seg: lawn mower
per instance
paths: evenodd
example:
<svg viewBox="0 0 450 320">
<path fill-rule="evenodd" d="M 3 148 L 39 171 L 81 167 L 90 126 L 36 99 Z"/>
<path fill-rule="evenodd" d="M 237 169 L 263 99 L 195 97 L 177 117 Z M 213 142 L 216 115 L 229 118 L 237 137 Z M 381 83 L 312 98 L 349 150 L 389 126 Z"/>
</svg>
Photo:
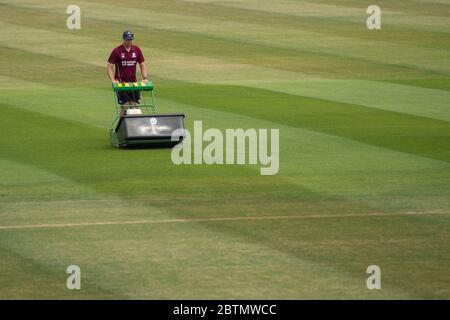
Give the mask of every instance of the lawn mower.
<svg viewBox="0 0 450 320">
<path fill-rule="evenodd" d="M 153 82 L 120 82 L 112 84 L 116 111 L 116 116 L 109 130 L 111 145 L 115 147 L 172 147 L 182 141 L 184 137 L 184 114 L 157 114 L 157 109 Z M 118 96 L 123 93 L 130 94 L 137 97 L 136 102 L 124 105 Z M 172 137 L 172 133 L 178 129 L 176 136 Z"/>
</svg>

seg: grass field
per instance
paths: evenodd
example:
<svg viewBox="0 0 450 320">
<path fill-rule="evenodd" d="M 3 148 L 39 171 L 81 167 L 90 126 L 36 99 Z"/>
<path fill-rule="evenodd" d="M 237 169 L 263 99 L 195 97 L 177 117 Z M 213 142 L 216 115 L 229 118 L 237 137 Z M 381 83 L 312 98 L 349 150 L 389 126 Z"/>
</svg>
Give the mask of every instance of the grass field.
<svg viewBox="0 0 450 320">
<path fill-rule="evenodd" d="M 216 1 L 212 0 L 184 1 L 100 0 L 94 1 L 0 0 L 0 262 L 0 299 L 336 299 L 450 299 L 450 0 L 378 0 L 382 13 L 382 30 L 367 30 L 367 2 L 352 0 L 329 1 L 257 0 Z M 112 48 L 120 44 L 122 31 L 131 28 L 146 57 L 161 113 L 185 112 L 187 129 L 192 129 L 194 120 L 202 120 L 205 128 L 280 128 L 280 170 L 276 176 L 260 176 L 258 165 L 173 165 L 169 149 L 145 150 L 123 150 L 110 147 L 107 130 L 114 117 L 112 90 L 106 74 L 106 61 Z M 82 290 L 66 290 L 66 267 L 73 264 L 81 266 Z M 76 3 L 82 10 L 81 30 L 66 29 L 66 6 Z M 382 290 L 367 290 L 368 265 L 379 265 L 382 277 Z"/>
</svg>

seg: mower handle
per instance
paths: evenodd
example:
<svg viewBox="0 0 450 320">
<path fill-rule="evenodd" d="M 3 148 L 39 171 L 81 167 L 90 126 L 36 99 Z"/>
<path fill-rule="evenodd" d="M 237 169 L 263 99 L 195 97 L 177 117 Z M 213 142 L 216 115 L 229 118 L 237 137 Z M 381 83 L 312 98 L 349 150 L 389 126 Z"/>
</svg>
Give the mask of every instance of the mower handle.
<svg viewBox="0 0 450 320">
<path fill-rule="evenodd" d="M 112 84 L 113 90 L 114 92 L 129 91 L 153 91 L 154 87 L 152 82 L 151 81 L 145 82 L 140 81 L 138 82 L 122 82 L 114 83 Z"/>
</svg>

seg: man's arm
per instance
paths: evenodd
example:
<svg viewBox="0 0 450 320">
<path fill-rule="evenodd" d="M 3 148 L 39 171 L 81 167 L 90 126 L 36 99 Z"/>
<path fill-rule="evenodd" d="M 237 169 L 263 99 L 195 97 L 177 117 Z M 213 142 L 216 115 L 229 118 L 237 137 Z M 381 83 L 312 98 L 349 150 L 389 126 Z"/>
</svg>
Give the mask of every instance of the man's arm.
<svg viewBox="0 0 450 320">
<path fill-rule="evenodd" d="M 117 82 L 117 79 L 116 81 L 115 76 L 113 68 L 114 65 L 112 63 L 108 62 L 107 68 L 107 72 L 108 76 L 113 83 Z"/>
<path fill-rule="evenodd" d="M 148 76 L 147 67 L 145 63 L 146 62 L 143 62 L 139 64 L 142 76 L 143 81 L 146 82 L 148 81 Z"/>
</svg>

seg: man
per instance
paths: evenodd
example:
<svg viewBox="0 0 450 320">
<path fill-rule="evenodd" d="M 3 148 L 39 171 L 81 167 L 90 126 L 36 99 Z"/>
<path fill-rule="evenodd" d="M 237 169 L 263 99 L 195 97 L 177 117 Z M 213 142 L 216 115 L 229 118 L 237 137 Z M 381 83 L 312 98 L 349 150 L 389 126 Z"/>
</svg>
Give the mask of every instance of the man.
<svg viewBox="0 0 450 320">
<path fill-rule="evenodd" d="M 112 83 L 123 82 L 137 82 L 136 73 L 136 65 L 139 64 L 142 76 L 143 82 L 147 82 L 148 78 L 147 69 L 144 57 L 139 47 L 132 44 L 134 37 L 133 31 L 123 31 L 123 43 L 117 47 L 113 49 L 108 60 L 107 73 Z M 117 92 L 119 104 L 122 106 L 121 111 L 121 116 L 123 117 L 128 107 L 138 104 L 140 101 L 140 91 L 131 91 Z M 112 68 L 115 67 L 115 72 Z"/>
</svg>

